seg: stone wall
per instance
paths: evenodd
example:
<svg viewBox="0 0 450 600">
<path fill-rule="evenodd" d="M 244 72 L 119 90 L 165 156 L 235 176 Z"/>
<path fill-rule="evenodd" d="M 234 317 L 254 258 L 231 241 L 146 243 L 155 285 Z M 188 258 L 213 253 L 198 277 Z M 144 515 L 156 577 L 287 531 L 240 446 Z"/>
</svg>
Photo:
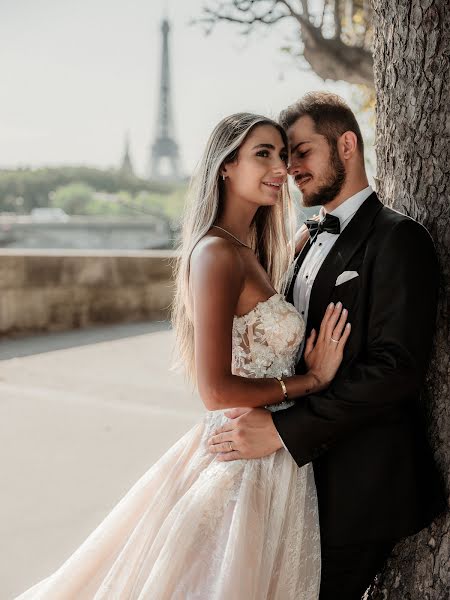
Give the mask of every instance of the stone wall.
<svg viewBox="0 0 450 600">
<path fill-rule="evenodd" d="M 65 330 L 101 324 L 141 320 L 162 320 L 168 317 L 173 291 L 172 266 L 175 253 L 170 251 L 135 251 L 23 250 L 2 250 L 0 252 L 0 335 Z"/>
</svg>

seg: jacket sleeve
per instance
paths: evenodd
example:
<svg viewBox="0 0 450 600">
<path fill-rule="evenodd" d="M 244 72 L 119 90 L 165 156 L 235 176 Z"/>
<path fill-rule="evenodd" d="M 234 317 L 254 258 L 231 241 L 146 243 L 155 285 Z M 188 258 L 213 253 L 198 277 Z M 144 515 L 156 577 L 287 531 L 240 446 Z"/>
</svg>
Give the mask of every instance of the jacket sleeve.
<svg viewBox="0 0 450 600">
<path fill-rule="evenodd" d="M 435 326 L 438 286 L 438 264 L 432 240 L 425 228 L 411 219 L 404 219 L 396 224 L 387 234 L 375 259 L 369 285 L 371 286 L 367 311 L 367 341 L 359 355 L 350 367 L 342 370 L 328 389 L 321 393 L 298 399 L 292 408 L 272 413 L 273 421 L 285 445 L 300 467 L 318 457 L 334 444 L 371 422 L 385 419 L 402 410 L 407 402 L 418 395 L 426 370 Z"/>
</svg>

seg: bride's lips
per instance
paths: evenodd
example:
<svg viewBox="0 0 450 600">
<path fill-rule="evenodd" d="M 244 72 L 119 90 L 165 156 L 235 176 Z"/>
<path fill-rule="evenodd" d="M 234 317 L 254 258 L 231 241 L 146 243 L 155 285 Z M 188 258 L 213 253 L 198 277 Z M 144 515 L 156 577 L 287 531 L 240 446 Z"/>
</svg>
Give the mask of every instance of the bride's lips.
<svg viewBox="0 0 450 600">
<path fill-rule="evenodd" d="M 284 179 L 273 179 L 269 181 L 263 181 L 262 183 L 267 187 L 273 190 L 278 193 L 280 190 L 284 182 Z"/>
</svg>

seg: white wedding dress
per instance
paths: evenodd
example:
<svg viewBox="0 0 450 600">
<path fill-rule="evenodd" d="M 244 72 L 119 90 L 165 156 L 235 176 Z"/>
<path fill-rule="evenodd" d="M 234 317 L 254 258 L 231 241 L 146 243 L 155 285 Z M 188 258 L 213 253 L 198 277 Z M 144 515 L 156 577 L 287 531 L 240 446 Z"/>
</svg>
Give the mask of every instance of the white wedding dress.
<svg viewBox="0 0 450 600">
<path fill-rule="evenodd" d="M 222 411 L 212 411 L 168 450 L 138 481 L 90 536 L 56 572 L 19 596 L 21 600 L 318 600 L 320 578 L 320 539 L 315 485 L 311 463 L 299 469 L 285 448 L 261 459 L 221 462 L 207 450 L 207 441 L 213 430 L 227 421 Z M 293 374 L 297 351 L 305 330 L 304 323 L 297 311 L 278 293 L 245 315 L 234 319 L 232 369 L 234 374 L 246 377 L 288 376 Z M 293 402 L 270 406 L 271 411 L 285 409 Z"/>
</svg>

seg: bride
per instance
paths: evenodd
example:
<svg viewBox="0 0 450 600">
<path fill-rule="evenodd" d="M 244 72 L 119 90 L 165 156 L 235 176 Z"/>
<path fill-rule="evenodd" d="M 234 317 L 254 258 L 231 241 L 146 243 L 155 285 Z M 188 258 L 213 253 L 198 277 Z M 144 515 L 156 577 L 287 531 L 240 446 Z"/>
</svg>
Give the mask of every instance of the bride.
<svg viewBox="0 0 450 600">
<path fill-rule="evenodd" d="M 203 421 L 190 430 L 151 467 L 69 559 L 54 573 L 19 596 L 19 600 L 318 600 L 320 576 L 320 546 L 316 492 L 311 464 L 299 468 L 285 448 L 259 459 L 225 462 L 209 451 L 207 442 L 212 432 L 226 422 L 225 408 L 262 406 L 271 411 L 283 410 L 309 392 L 321 390 L 331 382 L 341 362 L 344 347 L 350 331 L 346 311 L 330 304 L 317 335 L 314 331 L 306 342 L 305 355 L 309 371 L 304 375 L 294 375 L 296 356 L 306 328 L 301 317 L 283 295 L 294 250 L 289 237 L 290 202 L 287 187 L 288 146 L 285 132 L 275 121 L 259 116 L 240 112 L 221 121 L 213 131 L 190 189 L 190 202 L 184 222 L 173 318 L 180 356 L 189 375 L 195 380 L 207 411 Z M 234 451 L 231 442 L 224 440 L 223 453 Z"/>
</svg>

